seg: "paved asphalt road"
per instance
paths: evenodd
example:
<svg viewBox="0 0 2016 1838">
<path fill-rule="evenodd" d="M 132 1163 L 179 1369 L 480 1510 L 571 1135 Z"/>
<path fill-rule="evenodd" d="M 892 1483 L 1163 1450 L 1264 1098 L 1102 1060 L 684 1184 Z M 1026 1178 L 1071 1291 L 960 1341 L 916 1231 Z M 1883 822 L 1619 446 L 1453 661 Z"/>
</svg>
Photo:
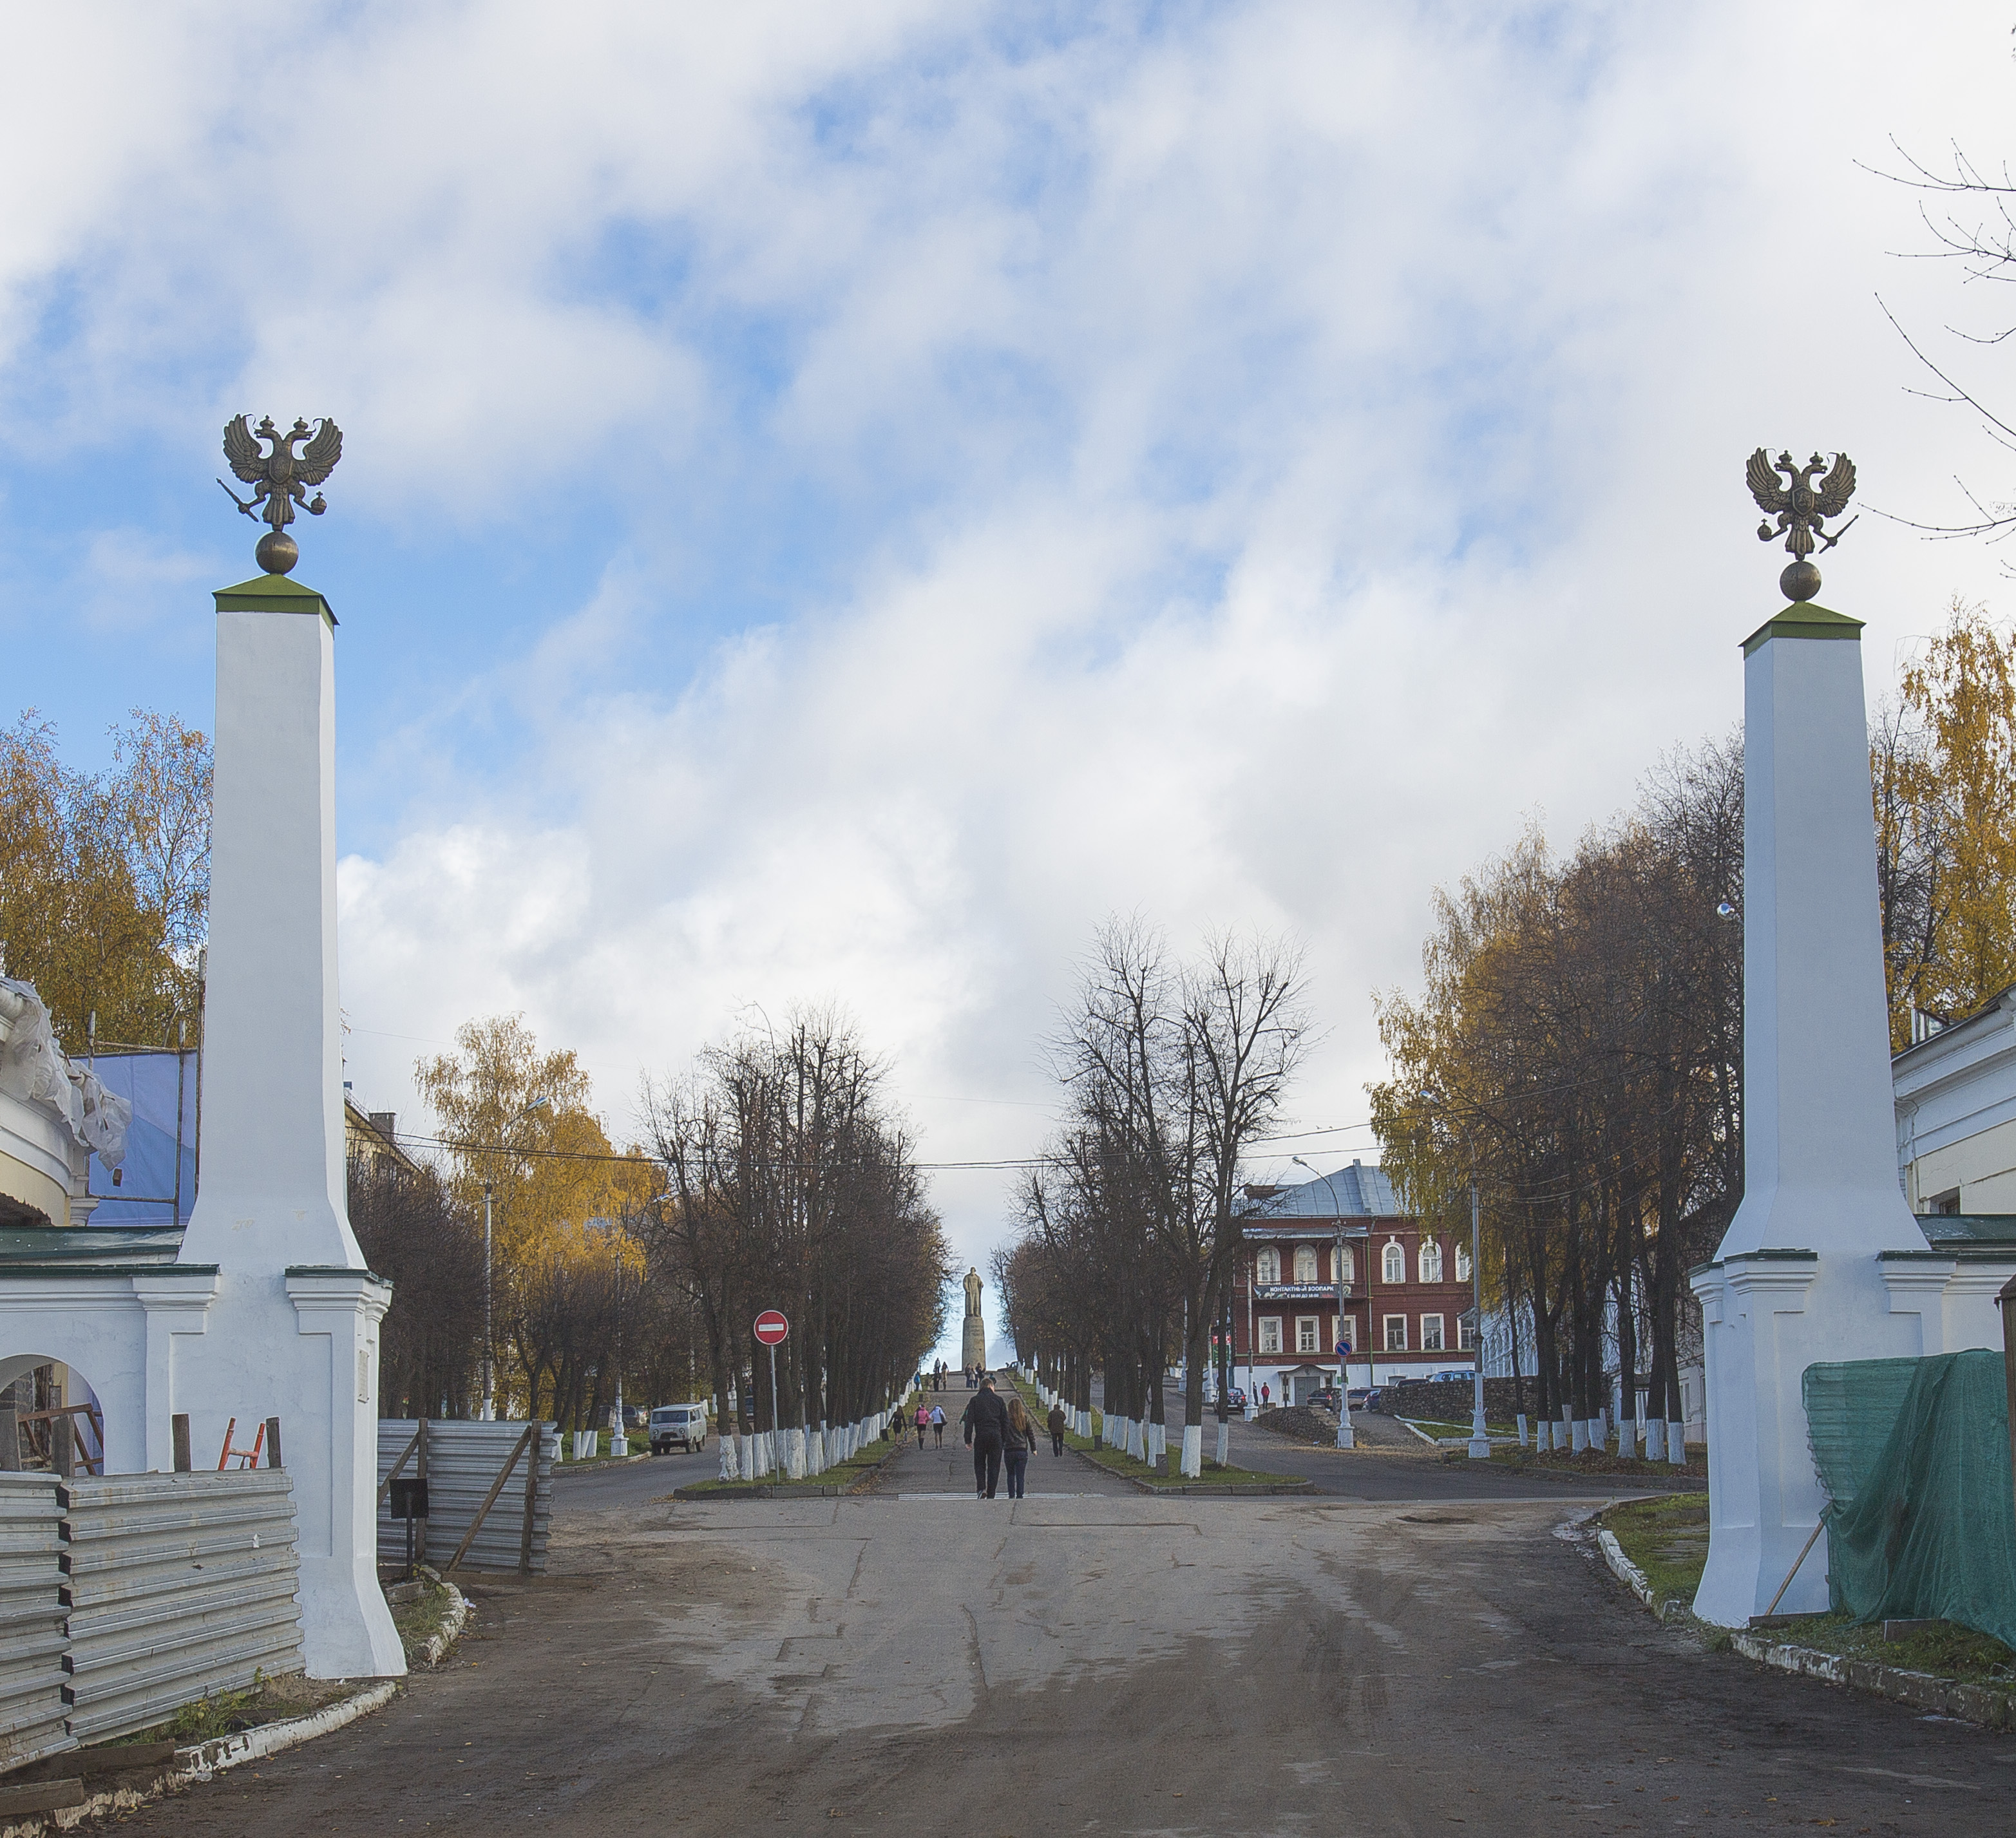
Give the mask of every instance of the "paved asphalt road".
<svg viewBox="0 0 2016 1838">
<path fill-rule="evenodd" d="M 1716 1655 L 1648 1620 L 1563 1526 L 1581 1506 L 1563 1500 L 1449 1502 L 1438 1466 L 1387 1462 L 1428 1489 L 1412 1500 L 1089 1497 L 975 1501 L 949 1451 L 905 1459 L 923 1487 L 837 1500 L 671 1504 L 658 1498 L 680 1465 L 664 1459 L 563 1481 L 549 1577 L 476 1582 L 477 1620 L 455 1657 L 385 1710 L 326 1739 L 201 1786 L 122 1822 L 149 1838 L 300 1838 L 301 1834 L 834 1834 L 1021 1838 L 1064 1833 L 1345 1835 L 1745 1831 L 1820 1825 L 1859 1833 L 2007 1834 L 2016 1796 L 2016 1742 Z"/>
</svg>

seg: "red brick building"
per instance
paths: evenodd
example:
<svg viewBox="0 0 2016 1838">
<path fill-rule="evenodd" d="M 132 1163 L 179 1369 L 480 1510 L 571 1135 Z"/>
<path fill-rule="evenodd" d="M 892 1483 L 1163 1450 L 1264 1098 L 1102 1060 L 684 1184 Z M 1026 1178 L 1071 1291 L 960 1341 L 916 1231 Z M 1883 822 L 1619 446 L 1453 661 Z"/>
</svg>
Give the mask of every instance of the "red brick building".
<svg viewBox="0 0 2016 1838">
<path fill-rule="evenodd" d="M 1390 1183 L 1379 1168 L 1355 1162 L 1334 1174 L 1290 1187 L 1247 1189 L 1251 1204 L 1233 1297 L 1234 1380 L 1257 1402 L 1264 1384 L 1274 1403 L 1294 1403 L 1338 1377 L 1337 1343 L 1348 1346 L 1348 1380 L 1353 1386 L 1471 1369 L 1476 1359 L 1474 1336 L 1461 1319 L 1472 1305 L 1468 1237 L 1399 1215 Z"/>
</svg>

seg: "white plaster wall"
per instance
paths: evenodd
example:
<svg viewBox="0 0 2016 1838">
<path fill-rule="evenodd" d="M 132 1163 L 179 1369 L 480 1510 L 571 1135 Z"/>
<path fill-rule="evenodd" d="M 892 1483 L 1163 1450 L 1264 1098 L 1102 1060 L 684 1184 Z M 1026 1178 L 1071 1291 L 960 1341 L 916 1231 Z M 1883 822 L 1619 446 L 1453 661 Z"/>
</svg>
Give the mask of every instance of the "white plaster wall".
<svg viewBox="0 0 2016 1838">
<path fill-rule="evenodd" d="M 130 1277 L 83 1275 L 18 1282 L 0 1293 L 0 1382 L 9 1382 L 24 1371 L 52 1360 L 66 1365 L 97 1398 L 104 1419 L 107 1473 L 145 1471 L 147 1401 L 144 1353 L 146 1317 Z"/>
</svg>

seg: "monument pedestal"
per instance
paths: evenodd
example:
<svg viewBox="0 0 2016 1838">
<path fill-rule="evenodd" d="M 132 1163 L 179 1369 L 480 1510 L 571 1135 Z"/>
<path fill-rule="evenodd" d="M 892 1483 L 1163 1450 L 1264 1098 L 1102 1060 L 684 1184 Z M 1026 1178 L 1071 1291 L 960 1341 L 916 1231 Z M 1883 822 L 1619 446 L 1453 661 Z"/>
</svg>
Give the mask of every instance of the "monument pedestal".
<svg viewBox="0 0 2016 1838">
<path fill-rule="evenodd" d="M 1746 642 L 1744 746 L 1744 1196 L 1713 1261 L 1690 1275 L 1703 1311 L 1712 1541 L 1694 1612 L 1710 1622 L 1737 1626 L 1769 1607 L 1816 1524 L 1823 1502 L 1808 1446 L 1801 1379 L 1808 1365 L 1925 1352 L 1910 1318 L 1892 1310 L 1884 1254 L 1924 1252 L 1926 1242 L 1906 1204 L 1898 1179 L 1859 622 L 1813 605 L 1792 605 Z M 1816 1612 L 1827 1605 L 1824 1536 L 1798 1566 L 1779 1611 Z"/>
<path fill-rule="evenodd" d="M 314 1678 L 403 1674 L 403 1651 L 376 1575 L 376 1513 L 378 1327 L 391 1299 L 390 1286 L 369 1271 L 347 1221 L 337 984 L 333 779 L 333 618 L 321 595 L 282 577 L 269 576 L 219 593 L 211 923 L 204 1011 L 201 1190 L 175 1267 L 148 1280 L 149 1450 L 162 1468 L 171 1414 L 187 1413 L 200 1467 L 237 1419 L 235 1446 L 250 1446 L 255 1424 L 277 1415 L 295 1492 L 306 1670 Z"/>
</svg>

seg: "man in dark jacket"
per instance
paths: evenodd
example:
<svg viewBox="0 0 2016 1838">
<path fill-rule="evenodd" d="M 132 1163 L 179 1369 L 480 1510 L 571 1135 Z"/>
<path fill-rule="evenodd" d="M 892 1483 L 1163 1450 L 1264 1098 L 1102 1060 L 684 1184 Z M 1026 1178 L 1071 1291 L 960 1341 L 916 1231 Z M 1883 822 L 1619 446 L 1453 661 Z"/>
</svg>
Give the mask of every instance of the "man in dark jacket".
<svg viewBox="0 0 2016 1838">
<path fill-rule="evenodd" d="M 1064 1451 L 1065 1434 L 1068 1421 L 1064 1408 L 1060 1402 L 1053 1407 L 1048 1419 L 1047 1426 L 1053 1441 L 1053 1456 L 1060 1458 Z"/>
<path fill-rule="evenodd" d="M 966 1443 L 973 1451 L 977 1496 L 992 1500 L 995 1497 L 1008 1426 L 1008 1414 L 1005 1403 L 997 1394 L 991 1374 L 982 1378 L 979 1390 L 968 1405 L 962 1419 Z"/>
</svg>

